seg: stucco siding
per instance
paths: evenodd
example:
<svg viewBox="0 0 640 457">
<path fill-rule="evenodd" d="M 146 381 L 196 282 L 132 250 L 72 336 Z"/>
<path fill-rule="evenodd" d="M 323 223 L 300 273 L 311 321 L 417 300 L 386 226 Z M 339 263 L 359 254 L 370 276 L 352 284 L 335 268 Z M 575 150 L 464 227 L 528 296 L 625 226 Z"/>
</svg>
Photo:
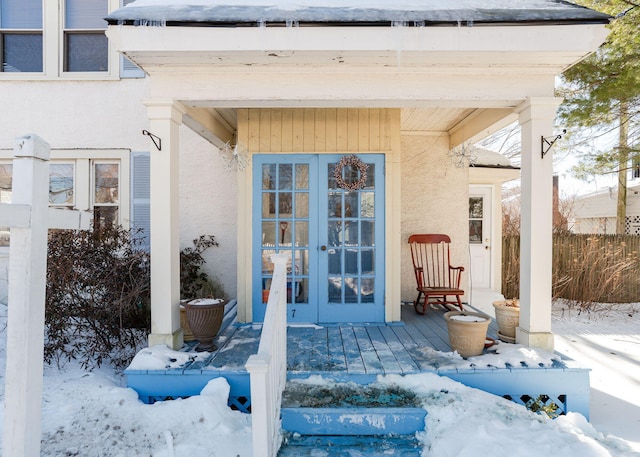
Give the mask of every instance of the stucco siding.
<svg viewBox="0 0 640 457">
<path fill-rule="evenodd" d="M 203 269 L 213 278 L 217 278 L 224 287 L 225 293 L 230 297 L 236 297 L 237 237 L 237 172 L 228 170 L 225 166 L 218 149 L 200 137 L 187 127 L 181 126 L 180 134 L 180 248 L 193 247 L 192 240 L 202 235 L 214 235 L 220 246 L 208 249 L 203 255 L 206 261 Z"/>
<path fill-rule="evenodd" d="M 448 158 L 448 137 L 444 135 L 439 136 L 417 135 L 403 135 L 401 139 L 402 151 L 402 218 L 401 226 L 402 260 L 401 274 L 402 280 L 401 291 L 402 301 L 413 301 L 417 296 L 415 279 L 412 267 L 411 255 L 407 241 L 410 235 L 416 233 L 445 233 L 451 237 L 451 261 L 454 266 L 462 265 L 466 270 L 462 278 L 462 288 L 468 291 L 468 199 L 469 191 L 468 168 L 456 168 Z"/>
</svg>

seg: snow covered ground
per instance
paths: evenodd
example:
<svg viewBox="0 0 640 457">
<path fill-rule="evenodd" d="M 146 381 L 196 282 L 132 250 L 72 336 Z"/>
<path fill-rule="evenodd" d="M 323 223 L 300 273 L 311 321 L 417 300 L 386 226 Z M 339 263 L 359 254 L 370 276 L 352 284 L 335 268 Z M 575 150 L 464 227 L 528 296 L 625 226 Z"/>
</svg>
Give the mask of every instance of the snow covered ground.
<svg viewBox="0 0 640 457">
<path fill-rule="evenodd" d="M 597 313 L 580 313 L 558 302 L 554 309 L 553 323 L 557 350 L 592 368 L 591 424 L 578 414 L 570 414 L 553 421 L 500 398 L 430 374 L 402 377 L 390 376 L 379 379 L 382 384 L 394 383 L 416 392 L 429 412 L 426 427 L 428 431 L 421 438 L 425 446 L 424 456 L 457 457 L 478 455 L 530 457 L 544 455 L 575 457 L 619 457 L 640 456 L 640 306 L 606 307 Z M 213 380 L 197 397 L 145 405 L 138 401 L 135 392 L 123 387 L 125 380 L 106 367 L 88 373 L 72 363 L 61 369 L 45 367 L 42 456 L 130 457 L 135 456 L 171 457 L 248 457 L 252 456 L 250 416 L 230 410 L 226 405 L 228 386 L 224 380 Z M 6 306 L 0 306 L 0 364 L 5 365 Z M 3 402 L 4 382 L 2 378 L 0 387 Z"/>
</svg>

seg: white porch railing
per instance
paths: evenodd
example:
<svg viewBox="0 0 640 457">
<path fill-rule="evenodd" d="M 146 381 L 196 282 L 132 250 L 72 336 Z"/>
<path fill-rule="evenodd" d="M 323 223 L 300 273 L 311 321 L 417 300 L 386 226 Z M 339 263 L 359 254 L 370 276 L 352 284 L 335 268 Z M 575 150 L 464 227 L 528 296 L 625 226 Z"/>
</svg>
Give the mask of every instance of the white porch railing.
<svg viewBox="0 0 640 457">
<path fill-rule="evenodd" d="M 287 256 L 283 254 L 272 255 L 274 270 L 260 342 L 257 354 L 250 356 L 245 366 L 250 375 L 251 408 L 253 443 L 253 457 L 275 457 L 281 444 L 280 423 L 280 414 L 282 395 L 286 381 L 286 355 L 287 351 L 286 318 L 286 274 Z"/>
</svg>

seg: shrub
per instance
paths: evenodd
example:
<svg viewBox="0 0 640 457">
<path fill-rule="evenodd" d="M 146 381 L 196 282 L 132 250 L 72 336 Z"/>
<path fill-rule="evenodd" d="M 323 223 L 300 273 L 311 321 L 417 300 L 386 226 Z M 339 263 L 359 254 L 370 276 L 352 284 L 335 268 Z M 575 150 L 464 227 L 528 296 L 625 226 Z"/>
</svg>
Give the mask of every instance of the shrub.
<svg viewBox="0 0 640 457">
<path fill-rule="evenodd" d="M 107 360 L 116 368 L 125 367 L 145 340 L 150 328 L 150 272 L 149 253 L 141 249 L 129 230 L 116 226 L 101 229 L 97 232 L 85 231 L 51 231 L 49 235 L 45 318 L 46 332 L 44 357 L 49 364 L 54 361 L 60 366 L 71 359 L 78 359 L 83 367 L 92 368 Z"/>
<path fill-rule="evenodd" d="M 202 254 L 211 247 L 217 247 L 219 244 L 213 235 L 201 235 L 200 237 L 193 240 L 193 247 L 188 247 L 183 249 L 180 254 L 180 299 L 191 299 L 208 297 L 215 298 L 226 298 L 223 288 L 218 282 L 208 277 L 206 273 L 202 271 L 202 267 L 206 262 Z"/>
</svg>

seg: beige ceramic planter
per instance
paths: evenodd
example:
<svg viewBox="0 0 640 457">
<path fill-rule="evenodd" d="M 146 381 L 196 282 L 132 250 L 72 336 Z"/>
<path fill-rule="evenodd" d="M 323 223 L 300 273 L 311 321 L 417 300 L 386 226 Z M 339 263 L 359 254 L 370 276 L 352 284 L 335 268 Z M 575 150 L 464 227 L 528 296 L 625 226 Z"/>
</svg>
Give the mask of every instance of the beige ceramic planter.
<svg viewBox="0 0 640 457">
<path fill-rule="evenodd" d="M 195 338 L 200 343 L 195 347 L 196 351 L 215 351 L 217 348 L 213 342 L 221 326 L 224 314 L 224 307 L 227 302 L 221 299 L 197 299 L 186 303 L 185 307 L 188 324 Z"/>
<path fill-rule="evenodd" d="M 181 327 L 183 330 L 183 340 L 186 342 L 190 342 L 196 340 L 189 326 L 188 320 L 186 314 L 186 308 L 185 306 L 188 300 L 181 300 L 180 307 L 180 319 Z"/>
<path fill-rule="evenodd" d="M 491 321 L 491 317 L 482 313 L 469 312 L 451 311 L 444 314 L 447 325 L 450 343 L 452 350 L 457 352 L 464 358 L 481 355 L 485 347 L 486 339 L 488 327 Z"/>
<path fill-rule="evenodd" d="M 507 303 L 518 303 L 517 300 L 502 300 L 493 302 L 493 305 L 495 310 L 496 320 L 499 328 L 498 335 L 501 340 L 508 343 L 515 343 L 516 329 L 519 325 L 519 318 L 520 310 L 519 306 L 512 306 Z"/>
</svg>

